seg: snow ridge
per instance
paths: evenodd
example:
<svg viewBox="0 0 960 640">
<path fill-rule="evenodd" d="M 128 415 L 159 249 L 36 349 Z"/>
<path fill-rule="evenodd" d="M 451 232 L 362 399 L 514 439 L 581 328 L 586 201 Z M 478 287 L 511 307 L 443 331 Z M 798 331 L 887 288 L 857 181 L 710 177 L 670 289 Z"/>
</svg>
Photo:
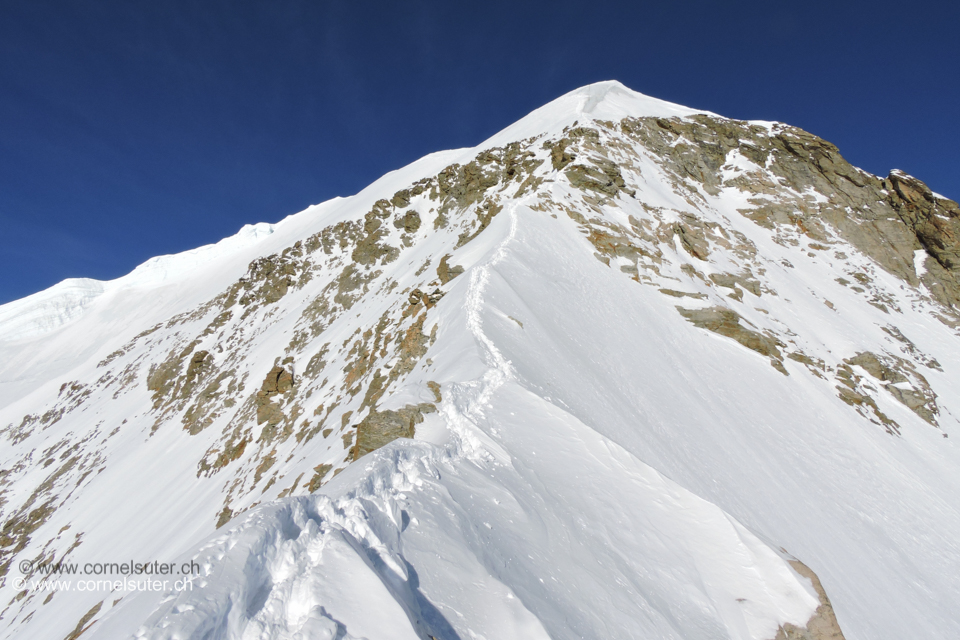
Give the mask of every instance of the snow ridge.
<svg viewBox="0 0 960 640">
<path fill-rule="evenodd" d="M 485 265 L 474 267 L 470 275 L 470 284 L 466 298 L 467 326 L 478 342 L 483 346 L 486 359 L 490 361 L 491 367 L 483 374 L 480 384 L 481 390 L 470 404 L 466 412 L 467 415 L 482 415 L 482 409 L 497 390 L 508 381 L 516 377 L 511 365 L 494 343 L 484 332 L 481 313 L 483 309 L 483 293 L 488 284 L 492 269 L 506 257 L 506 248 L 516 237 L 518 218 L 516 213 L 522 202 L 509 204 L 506 213 L 510 222 L 509 233 L 497 246 L 492 256 Z"/>
<path fill-rule="evenodd" d="M 100 281 L 92 279 L 67 279 L 43 291 L 0 306 L 0 342 L 9 342 L 39 337 L 77 320 L 105 294 L 127 289 L 151 289 L 191 277 L 200 269 L 209 268 L 214 264 L 256 244 L 273 233 L 276 226 L 265 222 L 252 225 L 244 225 L 239 232 L 214 244 L 207 245 L 172 255 L 158 256 L 148 260 L 126 275 L 110 281 Z"/>
</svg>

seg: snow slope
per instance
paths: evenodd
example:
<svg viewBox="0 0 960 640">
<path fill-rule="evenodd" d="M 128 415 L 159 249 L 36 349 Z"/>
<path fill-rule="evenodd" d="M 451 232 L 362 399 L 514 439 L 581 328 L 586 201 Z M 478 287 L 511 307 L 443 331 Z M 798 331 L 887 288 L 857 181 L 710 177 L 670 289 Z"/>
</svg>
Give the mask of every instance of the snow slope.
<svg viewBox="0 0 960 640">
<path fill-rule="evenodd" d="M 783 625 L 805 626 L 824 608 L 816 585 L 793 563 L 798 559 L 818 575 L 846 638 L 960 638 L 960 457 L 953 436 L 960 414 L 960 346 L 946 310 L 920 281 L 903 281 L 833 230 L 815 242 L 791 226 L 763 226 L 749 216 L 757 205 L 739 179 L 776 184 L 775 201 L 828 207 L 833 194 L 792 190 L 766 166 L 730 151 L 717 190 L 682 179 L 618 123 L 624 119 L 718 117 L 639 95 L 617 83 L 598 83 L 563 96 L 473 149 L 435 154 L 383 178 L 356 196 L 320 205 L 274 225 L 269 235 L 249 231 L 189 255 L 171 256 L 111 283 L 65 284 L 0 308 L 0 412 L 4 518 L 26 532 L 26 509 L 54 505 L 11 558 L 2 593 L 2 637 L 61 638 L 76 630 L 91 638 L 699 638 L 774 639 Z M 114 563 L 129 558 L 198 563 L 190 588 L 154 591 L 58 589 L 53 593 L 13 587 L 20 561 L 48 558 Z M 413 439 L 399 438 L 353 461 L 368 417 L 416 406 L 424 409 Z M 473 173 L 442 173 L 516 141 L 532 155 L 489 187 Z M 273 366 L 292 371 L 296 383 L 277 407 L 290 421 L 262 421 L 253 394 Z M 717 308 L 732 310 L 750 332 L 738 339 L 687 320 Z M 273 263 L 296 272 L 281 294 L 248 263 L 282 253 L 299 240 L 304 246 Z M 363 242 L 342 231 L 352 220 L 393 248 L 364 268 Z M 181 363 L 174 386 L 154 381 L 169 363 Z M 878 354 L 888 380 L 876 379 L 862 353 Z M 339 234 L 311 253 L 308 238 L 330 228 Z M 597 178 L 615 161 L 624 185 Z M 220 391 L 192 391 L 221 371 Z M 395 202 L 380 228 L 368 213 Z M 443 258 L 464 272 L 448 280 L 439 269 Z M 214 364 L 187 365 L 202 349 Z M 430 179 L 422 194 L 394 195 Z M 266 290 L 275 302 L 241 301 Z M 772 138 L 780 125 L 755 123 Z M 910 262 L 934 270 L 931 257 Z"/>
</svg>

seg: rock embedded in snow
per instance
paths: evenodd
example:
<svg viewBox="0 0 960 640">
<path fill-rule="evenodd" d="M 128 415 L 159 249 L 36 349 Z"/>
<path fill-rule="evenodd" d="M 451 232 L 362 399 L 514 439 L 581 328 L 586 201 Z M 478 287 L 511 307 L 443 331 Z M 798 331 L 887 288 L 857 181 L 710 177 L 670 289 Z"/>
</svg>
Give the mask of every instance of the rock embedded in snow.
<svg viewBox="0 0 960 640">
<path fill-rule="evenodd" d="M 844 640 L 844 636 L 840 628 L 828 596 L 825 592 L 816 574 L 800 561 L 794 560 L 789 563 L 802 576 L 810 580 L 817 594 L 820 604 L 814 614 L 804 627 L 798 627 L 789 623 L 780 628 L 774 640 Z"/>
<path fill-rule="evenodd" d="M 352 458 L 355 460 L 382 447 L 398 438 L 414 438 L 416 431 L 416 425 L 423 421 L 423 414 L 436 412 L 436 407 L 432 404 L 426 402 L 419 405 L 408 405 L 396 411 L 388 410 L 380 412 L 375 409 L 371 409 L 368 415 L 357 426 L 356 443 L 352 451 Z"/>
</svg>

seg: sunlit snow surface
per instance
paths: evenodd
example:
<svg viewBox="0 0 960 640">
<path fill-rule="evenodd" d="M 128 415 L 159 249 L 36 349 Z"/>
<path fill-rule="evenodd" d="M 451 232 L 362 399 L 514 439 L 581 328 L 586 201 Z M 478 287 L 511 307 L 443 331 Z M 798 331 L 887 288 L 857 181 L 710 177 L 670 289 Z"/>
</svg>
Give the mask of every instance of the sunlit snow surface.
<svg viewBox="0 0 960 640">
<path fill-rule="evenodd" d="M 34 295 L 0 306 L 0 341 L 13 341 L 31 338 L 45 334 L 78 319 L 103 293 L 132 288 L 153 288 L 193 277 L 207 265 L 247 248 L 273 233 L 273 225 L 261 223 L 254 225 L 246 225 L 238 233 L 215 244 L 173 255 L 152 258 L 124 277 L 106 282 L 88 279 L 69 279 Z"/>
<path fill-rule="evenodd" d="M 782 623 L 805 624 L 818 605 L 816 593 L 786 562 L 796 556 L 820 575 L 847 639 L 960 638 L 960 456 L 954 443 L 960 408 L 960 349 L 955 335 L 891 275 L 887 284 L 903 310 L 895 320 L 923 352 L 937 356 L 944 372 L 925 371 L 942 409 L 939 430 L 891 400 L 881 407 L 905 427 L 897 438 L 860 417 L 799 363 L 786 360 L 789 378 L 774 370 L 766 359 L 727 339 L 695 328 L 676 314 L 676 300 L 621 276 L 594 258 L 580 231 L 566 216 L 552 217 L 522 199 L 509 204 L 484 233 L 455 253 L 453 262 L 467 268 L 436 307 L 437 341 L 389 406 L 432 400 L 424 382 L 439 381 L 444 400 L 417 430 L 417 440 L 398 440 L 346 468 L 318 492 L 263 504 L 214 532 L 208 515 L 220 504 L 219 482 L 197 480 L 195 460 L 211 441 L 174 429 L 121 431 L 107 467 L 51 526 L 92 532 L 78 551 L 85 558 L 194 558 L 203 569 L 192 590 L 176 593 L 60 594 L 30 620 L 3 627 L 3 636 L 61 640 L 94 603 L 106 601 L 87 638 L 386 639 L 603 638 L 772 639 Z M 636 94 L 616 83 L 600 83 L 563 96 L 476 148 L 435 154 L 385 177 L 355 197 L 319 205 L 212 253 L 158 259 L 127 276 L 130 286 L 72 281 L 1 308 L 0 423 L 5 424 L 41 405 L 66 380 L 94 376 L 96 363 L 139 331 L 211 298 L 242 275 L 251 259 L 275 252 L 331 223 L 360 216 L 378 199 L 483 149 L 590 119 L 686 115 L 696 112 Z M 750 237 L 767 263 L 766 279 L 778 294 L 752 298 L 744 317 L 762 327 L 779 323 L 816 355 L 881 349 L 890 339 L 880 328 L 891 319 L 834 281 L 841 274 L 827 257 L 783 267 L 804 254 L 772 242 L 768 233 L 737 213 L 738 193 L 725 193 L 711 202 L 716 220 Z M 657 205 L 683 207 L 652 166 L 644 166 L 643 200 Z M 145 396 L 98 405 L 87 420 L 113 420 L 138 412 Z M 427 240 L 417 246 L 412 267 L 444 248 Z M 376 323 L 377 308 L 359 305 L 356 327 Z M 752 170 L 745 158 L 728 158 L 731 172 Z M 612 216 L 642 213 L 633 202 Z M 6 583 L 2 606 L 16 594 Z M 562 202 L 565 187 L 556 184 L 553 196 Z"/>
</svg>

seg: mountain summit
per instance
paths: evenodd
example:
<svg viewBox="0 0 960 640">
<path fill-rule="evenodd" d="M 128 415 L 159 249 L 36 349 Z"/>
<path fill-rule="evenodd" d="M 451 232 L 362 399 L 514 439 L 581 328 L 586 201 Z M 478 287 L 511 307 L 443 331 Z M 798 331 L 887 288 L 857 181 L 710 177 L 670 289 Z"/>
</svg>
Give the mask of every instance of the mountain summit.
<svg viewBox="0 0 960 640">
<path fill-rule="evenodd" d="M 627 638 L 773 640 L 960 638 L 960 452 L 955 445 L 960 406 L 960 207 L 901 171 L 880 178 L 853 167 L 825 140 L 781 123 L 737 121 L 644 96 L 606 81 L 565 94 L 475 148 L 437 153 L 383 177 L 365 190 L 184 254 L 156 258 L 114 282 L 70 281 L 0 308 L 1 632 L 3 638 L 315 639 Z"/>
</svg>

